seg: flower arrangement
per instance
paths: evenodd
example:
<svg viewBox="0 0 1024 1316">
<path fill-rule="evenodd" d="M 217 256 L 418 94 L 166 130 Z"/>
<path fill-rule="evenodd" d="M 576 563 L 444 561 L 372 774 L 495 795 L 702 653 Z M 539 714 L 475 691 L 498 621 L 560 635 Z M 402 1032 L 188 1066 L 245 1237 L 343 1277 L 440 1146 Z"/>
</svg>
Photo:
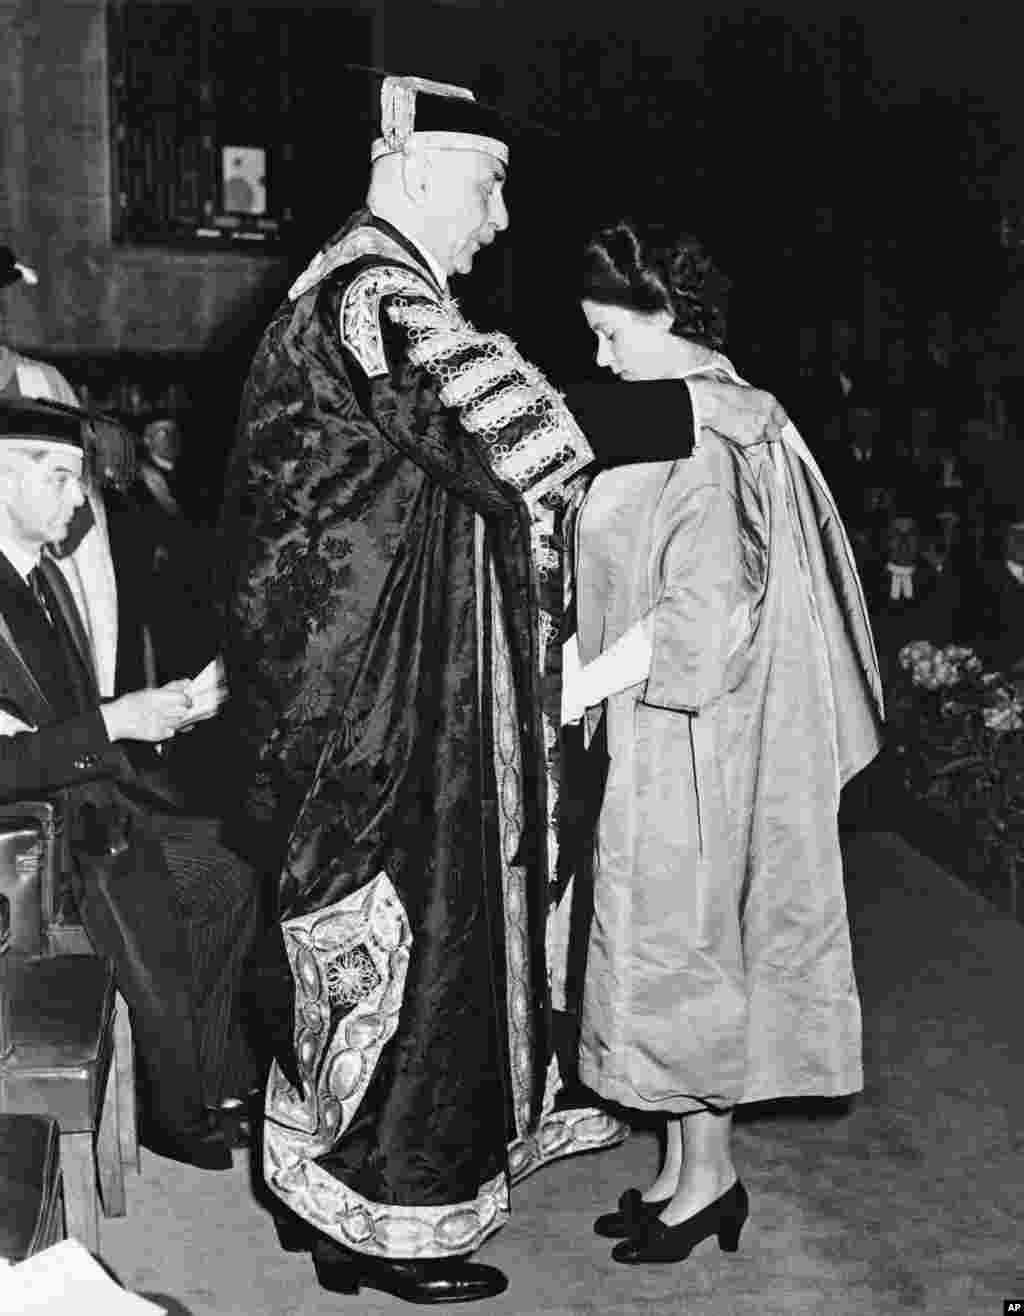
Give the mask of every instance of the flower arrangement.
<svg viewBox="0 0 1024 1316">
<path fill-rule="evenodd" d="M 981 671 L 983 665 L 972 649 L 963 646 L 949 645 L 940 648 L 927 641 L 916 641 L 904 646 L 899 652 L 899 662 L 902 669 L 910 671 L 912 683 L 928 690 L 950 688 L 970 676 Z"/>
<path fill-rule="evenodd" d="M 964 872 L 999 905 L 1017 913 L 1017 869 L 1024 869 L 1024 680 L 986 669 L 974 650 L 960 645 L 936 646 L 925 640 L 906 645 L 899 653 L 899 673 L 889 696 L 890 741 L 897 755 L 903 786 L 911 797 L 954 824 L 964 843 Z"/>
</svg>

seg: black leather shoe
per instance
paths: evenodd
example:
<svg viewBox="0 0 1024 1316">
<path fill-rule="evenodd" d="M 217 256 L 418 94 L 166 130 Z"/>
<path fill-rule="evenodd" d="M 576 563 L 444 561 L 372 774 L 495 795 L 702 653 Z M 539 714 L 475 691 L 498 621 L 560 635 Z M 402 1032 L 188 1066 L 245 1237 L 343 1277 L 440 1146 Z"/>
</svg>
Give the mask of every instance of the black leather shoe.
<svg viewBox="0 0 1024 1316">
<path fill-rule="evenodd" d="M 749 1213 L 749 1199 L 744 1187 L 738 1179 L 734 1186 L 704 1209 L 675 1226 L 666 1226 L 658 1217 L 648 1222 L 641 1232 L 617 1244 L 611 1255 L 615 1261 L 625 1264 L 664 1263 L 684 1260 L 698 1243 L 717 1233 L 719 1245 L 723 1252 L 736 1252 L 741 1231 Z"/>
<path fill-rule="evenodd" d="M 646 1201 L 642 1197 L 640 1190 L 633 1188 L 622 1194 L 618 1202 L 618 1210 L 598 1217 L 594 1225 L 595 1232 L 602 1237 L 620 1239 L 629 1237 L 643 1228 L 648 1221 L 655 1219 L 669 1202 L 670 1198 Z"/>
<path fill-rule="evenodd" d="M 140 1133 L 139 1141 L 150 1150 L 161 1156 L 202 1169 L 213 1170 L 224 1170 L 232 1168 L 231 1151 L 221 1129 L 215 1126 L 199 1126 L 192 1130 L 169 1132 L 158 1127 L 143 1128 Z"/>
<path fill-rule="evenodd" d="M 311 1251 L 319 1231 L 291 1211 L 284 1213 L 274 1213 L 273 1220 L 279 1243 L 283 1250 L 294 1253 Z"/>
<path fill-rule="evenodd" d="M 407 1302 L 425 1305 L 477 1301 L 502 1294 L 507 1288 L 507 1277 L 498 1268 L 469 1261 L 462 1257 L 437 1260 L 385 1260 L 351 1252 L 327 1240 L 326 1246 L 318 1240 L 313 1248 L 312 1257 L 320 1286 L 333 1293 L 354 1294 L 364 1287 L 388 1293 Z"/>
<path fill-rule="evenodd" d="M 253 1123 L 249 1101 L 238 1098 L 225 1098 L 212 1114 L 228 1145 L 231 1149 L 247 1149 L 252 1145 L 253 1131 Z"/>
</svg>

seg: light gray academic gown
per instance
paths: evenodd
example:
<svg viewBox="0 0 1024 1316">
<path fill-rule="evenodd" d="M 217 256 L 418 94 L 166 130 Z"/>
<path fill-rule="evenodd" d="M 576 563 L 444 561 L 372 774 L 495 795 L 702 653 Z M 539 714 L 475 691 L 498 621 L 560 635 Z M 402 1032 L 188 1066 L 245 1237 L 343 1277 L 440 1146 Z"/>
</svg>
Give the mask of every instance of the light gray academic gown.
<svg viewBox="0 0 1024 1316">
<path fill-rule="evenodd" d="M 689 459 L 615 469 L 597 476 L 580 511 L 577 534 L 577 608 L 581 660 L 588 663 L 653 608 L 653 658 L 648 680 L 607 700 L 608 776 L 598 834 L 595 894 L 582 1019 L 581 1077 L 601 1095 L 631 1107 L 683 1112 L 787 1096 L 847 1094 L 862 1087 L 860 1007 L 852 963 L 837 824 L 840 785 L 872 759 L 880 744 L 881 692 L 873 641 L 850 547 L 830 494 L 792 425 L 780 441 L 743 444 L 717 429 L 702 428 Z"/>
</svg>

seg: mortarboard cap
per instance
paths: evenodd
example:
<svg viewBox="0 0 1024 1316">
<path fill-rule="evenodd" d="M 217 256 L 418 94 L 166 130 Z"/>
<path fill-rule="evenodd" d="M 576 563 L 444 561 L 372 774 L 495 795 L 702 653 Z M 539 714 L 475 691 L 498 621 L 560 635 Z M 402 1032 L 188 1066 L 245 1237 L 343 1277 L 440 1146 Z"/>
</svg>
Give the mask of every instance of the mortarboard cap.
<svg viewBox="0 0 1024 1316">
<path fill-rule="evenodd" d="M 509 158 L 509 119 L 496 108 L 479 102 L 471 88 L 415 76 L 398 75 L 361 65 L 348 65 L 349 70 L 372 75 L 379 98 L 375 113 L 377 133 L 371 147 L 371 163 L 389 154 L 399 154 L 415 144 L 442 149 L 482 151 L 507 165 Z"/>
</svg>

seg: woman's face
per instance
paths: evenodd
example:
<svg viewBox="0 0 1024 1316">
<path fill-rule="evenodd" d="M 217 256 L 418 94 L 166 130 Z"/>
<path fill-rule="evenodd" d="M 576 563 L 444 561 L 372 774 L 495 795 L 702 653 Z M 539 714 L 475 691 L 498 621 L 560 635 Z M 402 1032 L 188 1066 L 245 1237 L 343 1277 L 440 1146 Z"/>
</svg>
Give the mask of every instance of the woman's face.
<svg viewBox="0 0 1024 1316">
<path fill-rule="evenodd" d="M 668 311 L 645 313 L 584 299 L 581 304 L 583 312 L 598 341 L 596 363 L 611 370 L 623 380 L 636 381 L 664 378 L 679 372 L 679 350 L 685 342 L 669 333 L 673 318 Z"/>
</svg>

